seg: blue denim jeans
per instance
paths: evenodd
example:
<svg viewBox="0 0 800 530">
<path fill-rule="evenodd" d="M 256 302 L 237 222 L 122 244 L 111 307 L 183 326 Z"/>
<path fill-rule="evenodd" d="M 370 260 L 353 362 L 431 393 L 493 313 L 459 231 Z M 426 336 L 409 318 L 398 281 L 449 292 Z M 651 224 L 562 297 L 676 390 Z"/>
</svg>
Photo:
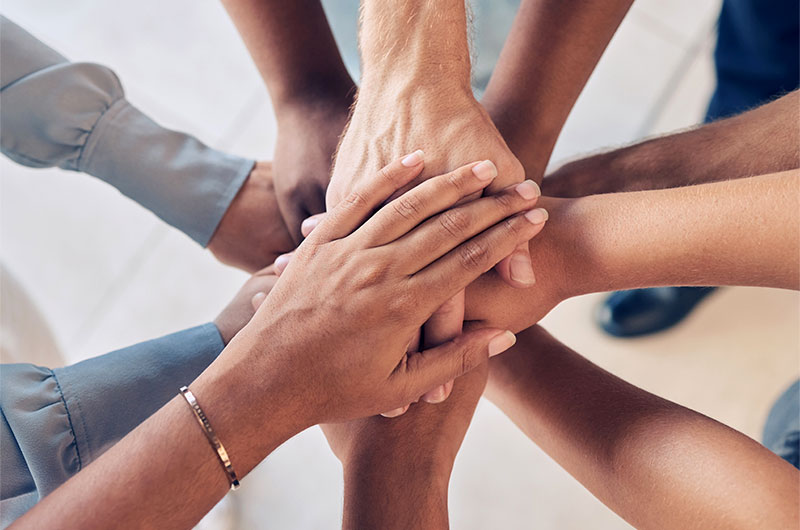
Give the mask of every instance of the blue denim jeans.
<svg viewBox="0 0 800 530">
<path fill-rule="evenodd" d="M 798 88 L 800 84 L 800 3 L 796 0 L 724 0 L 718 23 L 718 38 L 715 54 L 717 86 L 708 108 L 706 122 L 740 113 Z"/>
<path fill-rule="evenodd" d="M 763 442 L 765 446 L 796 467 L 800 469 L 800 380 L 798 380 L 785 391 L 772 407 L 765 425 L 763 435 Z"/>
</svg>

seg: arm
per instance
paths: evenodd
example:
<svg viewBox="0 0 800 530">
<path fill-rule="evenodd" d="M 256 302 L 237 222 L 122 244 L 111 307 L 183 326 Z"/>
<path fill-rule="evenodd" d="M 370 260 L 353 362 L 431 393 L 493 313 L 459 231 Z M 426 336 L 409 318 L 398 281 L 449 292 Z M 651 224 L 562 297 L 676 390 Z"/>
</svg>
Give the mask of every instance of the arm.
<svg viewBox="0 0 800 530">
<path fill-rule="evenodd" d="M 120 81 L 110 69 L 97 64 L 72 63 L 3 16 L 0 20 L 2 75 L 0 90 L 0 141 L 3 153 L 16 162 L 33 167 L 57 167 L 88 173 L 105 181 L 202 245 L 208 245 L 221 260 L 254 272 L 270 263 L 275 256 L 294 247 L 275 203 L 271 175 L 265 165 L 214 150 L 187 134 L 163 128 L 127 101 Z M 236 228 L 248 222 L 250 229 L 245 231 Z"/>
<path fill-rule="evenodd" d="M 25 364 L 4 364 L 0 370 L 0 439 L 3 445 L 0 487 L 1 525 L 5 527 L 72 476 L 87 466 L 172 398 L 176 388 L 193 380 L 216 358 L 230 340 L 250 319 L 254 311 L 251 299 L 258 293 L 269 292 L 276 278 L 264 270 L 249 279 L 231 302 L 212 323 L 200 326 L 126 348 L 64 367 L 51 369 Z"/>
<path fill-rule="evenodd" d="M 338 151 L 326 199 L 329 208 L 336 204 L 358 185 L 360 180 L 370 177 L 390 160 L 421 147 L 425 152 L 426 167 L 422 174 L 408 187 L 477 159 L 491 160 L 495 164 L 498 177 L 487 189 L 487 193 L 494 193 L 525 178 L 521 164 L 513 155 L 486 112 L 473 96 L 470 87 L 470 58 L 468 46 L 466 8 L 463 0 L 442 0 L 435 2 L 423 0 L 366 0 L 362 6 L 360 42 L 363 77 L 351 119 Z M 516 260 L 504 260 L 499 269 L 503 278 L 516 286 L 530 285 L 532 281 L 530 258 L 524 248 L 514 253 Z M 456 304 L 457 314 L 464 304 Z"/>
<path fill-rule="evenodd" d="M 517 346 L 506 354 L 491 360 L 487 395 L 536 443 L 605 504 L 637 528 L 792 528 L 797 526 L 800 475 L 796 469 L 747 436 L 698 413 L 634 387 L 591 363 L 537 327 L 521 332 Z"/>
<path fill-rule="evenodd" d="M 517 331 L 534 324 L 561 300 L 586 293 L 667 285 L 737 285 L 800 289 L 800 209 L 797 204 L 800 169 L 775 174 L 681 188 L 590 196 L 576 199 L 541 199 L 551 215 L 547 228 L 529 247 L 537 265 L 537 285 L 529 289 L 510 289 L 491 273 L 482 277 L 467 290 L 467 320 L 481 320 Z"/>
<path fill-rule="evenodd" d="M 449 529 L 448 496 L 449 480 L 455 459 L 486 383 L 488 365 L 482 365 L 455 381 L 452 394 L 446 402 L 435 406 L 424 403 L 414 404 L 402 417 L 389 420 L 381 417 L 371 417 L 340 424 L 328 424 L 321 426 L 332 449 L 342 463 L 344 474 L 344 529 L 376 528 L 389 529 L 423 528 L 432 529 Z"/>
<path fill-rule="evenodd" d="M 513 334 L 499 330 L 485 329 L 469 332 L 443 345 L 425 351 L 405 353 L 410 338 L 434 310 L 521 243 L 533 237 L 540 230 L 524 216 L 533 201 L 509 195 L 504 203 L 484 198 L 454 208 L 476 221 L 457 235 L 446 230 L 438 217 L 455 215 L 452 210 L 436 214 L 489 184 L 472 176 L 468 166 L 455 173 L 436 178 L 410 192 L 421 210 L 403 215 L 393 202 L 363 221 L 396 190 L 419 174 L 423 163 L 408 168 L 396 160 L 370 185 L 361 188 L 332 212 L 299 247 L 294 258 L 247 326 L 232 340 L 216 360 L 190 385 L 241 478 L 282 442 L 315 423 L 345 421 L 365 417 L 409 402 L 427 390 L 484 364 L 489 357 L 513 346 Z M 64 527 L 105 529 L 108 525 L 167 528 L 192 526 L 225 494 L 228 484 L 216 456 L 181 398 L 175 398 L 93 463 L 64 484 L 16 522 L 20 528 Z"/>
<path fill-rule="evenodd" d="M 319 0 L 300 0 L 289 2 L 277 0 L 223 0 L 269 90 L 278 124 L 278 137 L 275 149 L 276 186 L 280 208 L 295 242 L 300 242 L 300 224 L 302 219 L 325 210 L 325 192 L 328 184 L 333 156 L 352 104 L 355 86 L 342 61 Z"/>
<path fill-rule="evenodd" d="M 511 149 L 523 164 L 528 177 L 540 183 L 559 134 L 577 98 L 630 6 L 633 0 L 615 0 L 603 2 L 536 0 L 523 0 L 481 103 L 489 113 Z"/>
<path fill-rule="evenodd" d="M 603 193 L 669 188 L 772 173 L 800 167 L 800 125 L 797 118 L 800 107 L 800 92 L 795 91 L 777 100 L 742 114 L 679 133 L 674 133 L 568 163 L 545 178 L 543 188 L 547 196 L 574 197 Z"/>
</svg>

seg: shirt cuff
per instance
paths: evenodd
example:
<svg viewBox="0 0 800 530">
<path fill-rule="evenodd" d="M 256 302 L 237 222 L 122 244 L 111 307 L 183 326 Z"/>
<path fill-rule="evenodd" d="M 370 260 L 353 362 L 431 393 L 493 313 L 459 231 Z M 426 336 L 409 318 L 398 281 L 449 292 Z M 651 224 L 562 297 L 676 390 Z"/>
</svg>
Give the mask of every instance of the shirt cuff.
<svg viewBox="0 0 800 530">
<path fill-rule="evenodd" d="M 166 222 L 182 231 L 203 246 L 207 245 L 227 209 L 253 168 L 255 161 L 238 157 L 210 148 L 192 136 L 163 128 L 129 103 L 126 99 L 122 98 L 115 101 L 100 118 L 89 135 L 78 163 L 78 169 L 102 179 L 114 186 L 121 192 L 153 212 Z"/>
<path fill-rule="evenodd" d="M 209 323 L 90 359 L 77 364 L 53 370 L 70 418 L 81 466 L 84 467 L 158 410 L 178 393 L 180 386 L 188 385 L 210 365 L 225 347 L 216 325 Z"/>
</svg>

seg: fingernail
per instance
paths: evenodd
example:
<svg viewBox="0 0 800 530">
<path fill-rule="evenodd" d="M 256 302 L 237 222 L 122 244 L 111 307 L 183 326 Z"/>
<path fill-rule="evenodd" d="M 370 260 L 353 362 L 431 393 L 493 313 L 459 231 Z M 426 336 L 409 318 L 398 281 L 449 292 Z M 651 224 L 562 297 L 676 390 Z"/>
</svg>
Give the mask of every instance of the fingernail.
<svg viewBox="0 0 800 530">
<path fill-rule="evenodd" d="M 386 418 L 393 418 L 399 416 L 403 414 L 408 410 L 409 406 L 408 404 L 407 406 L 398 408 L 384 413 L 380 413 L 382 414 L 380 415 Z"/>
<path fill-rule="evenodd" d="M 548 220 L 549 216 L 548 212 L 542 208 L 539 208 L 528 211 L 524 215 L 532 224 L 536 225 L 541 224 Z"/>
<path fill-rule="evenodd" d="M 511 279 L 525 285 L 533 285 L 535 282 L 535 276 L 531 264 L 530 257 L 522 254 L 513 254 L 509 263 Z"/>
<path fill-rule="evenodd" d="M 512 347 L 516 342 L 516 337 L 511 331 L 506 331 L 495 337 L 489 342 L 488 349 L 490 357 L 500 354 Z"/>
<path fill-rule="evenodd" d="M 319 218 L 311 217 L 304 220 L 301 224 L 301 233 L 306 236 L 312 232 L 315 227 L 319 224 L 320 220 Z"/>
<path fill-rule="evenodd" d="M 526 180 L 521 183 L 517 185 L 515 189 L 520 196 L 527 200 L 531 200 L 536 198 L 540 196 L 541 194 L 540 188 L 536 182 L 532 180 Z"/>
<path fill-rule="evenodd" d="M 266 296 L 267 296 L 265 292 L 259 292 L 252 296 L 251 303 L 254 309 L 257 310 L 266 298 Z"/>
<path fill-rule="evenodd" d="M 446 397 L 446 389 L 445 385 L 441 385 L 435 389 L 426 393 L 424 397 L 424 401 L 431 404 L 436 404 L 440 403 L 444 401 Z"/>
<path fill-rule="evenodd" d="M 476 177 L 481 180 L 490 180 L 494 178 L 498 175 L 498 171 L 495 165 L 492 161 L 488 160 L 484 160 L 478 164 L 473 167 L 472 170 Z"/>
<path fill-rule="evenodd" d="M 423 161 L 424 153 L 422 150 L 417 150 L 412 153 L 406 156 L 401 160 L 401 164 L 406 167 L 415 167 Z"/>
<path fill-rule="evenodd" d="M 291 260 L 291 256 L 286 254 L 277 257 L 274 263 L 274 265 L 278 274 L 282 273 L 288 265 Z"/>
</svg>

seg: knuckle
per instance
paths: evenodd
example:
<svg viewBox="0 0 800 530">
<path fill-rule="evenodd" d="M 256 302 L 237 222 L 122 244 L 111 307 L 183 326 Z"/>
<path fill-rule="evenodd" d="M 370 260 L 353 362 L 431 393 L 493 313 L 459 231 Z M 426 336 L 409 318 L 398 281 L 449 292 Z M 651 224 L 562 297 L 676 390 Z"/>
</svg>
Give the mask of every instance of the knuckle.
<svg viewBox="0 0 800 530">
<path fill-rule="evenodd" d="M 466 269 L 471 271 L 477 269 L 481 270 L 485 268 L 489 257 L 489 248 L 485 243 L 477 241 L 469 241 L 462 246 L 458 254 L 461 265 Z"/>
<path fill-rule="evenodd" d="M 393 172 L 387 167 L 381 168 L 378 172 L 378 178 L 388 183 L 394 184 L 395 180 L 395 176 Z"/>
<path fill-rule="evenodd" d="M 342 207 L 348 209 L 359 209 L 366 206 L 367 202 L 363 194 L 359 190 L 355 190 L 346 195 L 342 202 Z"/>
<path fill-rule="evenodd" d="M 492 196 L 498 209 L 504 212 L 509 212 L 514 210 L 515 202 L 514 198 L 508 193 L 503 192 Z"/>
<path fill-rule="evenodd" d="M 506 218 L 502 224 L 504 231 L 507 235 L 516 237 L 520 234 L 521 230 L 521 226 L 518 219 L 511 217 L 513 218 Z"/>
<path fill-rule="evenodd" d="M 407 193 L 392 202 L 394 212 L 403 218 L 411 220 L 419 218 L 422 215 L 424 207 L 423 202 L 420 197 L 413 193 Z"/>
<path fill-rule="evenodd" d="M 465 374 L 477 367 L 480 362 L 474 345 L 462 340 L 457 340 L 456 345 L 459 350 L 460 374 Z"/>
<path fill-rule="evenodd" d="M 461 172 L 455 171 L 448 174 L 446 178 L 445 182 L 447 186 L 453 188 L 459 192 L 462 192 L 465 187 L 465 181 Z"/>
<path fill-rule="evenodd" d="M 379 284 L 383 282 L 386 276 L 386 268 L 375 264 L 371 264 L 361 268 L 356 274 L 356 282 L 359 289 L 365 289 Z"/>
<path fill-rule="evenodd" d="M 452 209 L 441 214 L 438 219 L 440 224 L 444 230 L 452 236 L 456 237 L 460 237 L 470 228 L 470 217 L 461 209 Z"/>
</svg>

